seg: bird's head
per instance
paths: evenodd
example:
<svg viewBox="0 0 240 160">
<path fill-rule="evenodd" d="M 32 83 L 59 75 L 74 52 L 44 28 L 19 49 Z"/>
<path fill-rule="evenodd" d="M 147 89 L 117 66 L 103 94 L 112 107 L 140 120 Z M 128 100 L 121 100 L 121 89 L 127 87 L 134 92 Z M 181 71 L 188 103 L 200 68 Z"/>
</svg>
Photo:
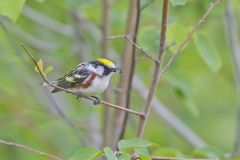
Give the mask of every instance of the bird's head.
<svg viewBox="0 0 240 160">
<path fill-rule="evenodd" d="M 117 68 L 113 62 L 107 59 L 101 58 L 100 58 L 96 60 L 98 61 L 98 62 L 103 65 L 104 69 L 104 74 L 107 75 L 111 73 L 121 73 L 121 71 L 118 67 Z"/>
</svg>

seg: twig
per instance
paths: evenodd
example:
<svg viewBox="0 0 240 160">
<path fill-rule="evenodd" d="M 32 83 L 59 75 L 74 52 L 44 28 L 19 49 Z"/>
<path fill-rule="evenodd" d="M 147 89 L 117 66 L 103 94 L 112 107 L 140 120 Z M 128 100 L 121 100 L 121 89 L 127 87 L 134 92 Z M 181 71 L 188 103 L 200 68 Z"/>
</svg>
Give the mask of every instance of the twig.
<svg viewBox="0 0 240 160">
<path fill-rule="evenodd" d="M 44 105 L 45 106 L 52 111 L 52 109 L 54 109 L 54 111 L 56 111 L 58 116 L 63 119 L 64 122 L 71 127 L 74 133 L 81 143 L 87 144 L 86 141 L 77 128 L 77 127 L 67 116 L 61 108 L 54 98 L 55 97 L 50 96 L 47 94 L 45 94 L 45 90 L 44 92 L 43 90 L 39 92 L 36 85 L 32 86 L 32 85 L 30 82 L 29 84 L 34 88 L 32 89 L 36 91 L 35 93 L 38 98 L 40 99 L 44 98 L 42 97 L 42 93 L 44 93 L 44 97 L 45 95 L 48 100 L 49 101 L 41 101 Z M 27 68 L 25 69 L 30 69 L 30 65 L 25 63 L 24 62 L 22 54 L 19 49 L 19 47 L 12 32 L 10 32 L 9 28 L 4 27 L 6 33 L 9 41 L 14 48 L 15 48 L 15 52 L 14 52 L 19 59 L 24 65 Z M 32 83 L 36 83 L 37 78 L 35 76 L 33 80 L 32 78 L 31 81 Z M 52 106 L 53 108 L 52 108 L 48 106 Z M 33 72 L 32 68 L 31 71 Z"/>
<path fill-rule="evenodd" d="M 129 41 L 137 48 L 144 53 L 145 56 L 149 58 L 155 62 L 159 63 L 159 61 L 148 53 L 144 50 L 144 48 L 138 45 L 131 40 L 127 34 L 125 38 Z"/>
<path fill-rule="evenodd" d="M 166 70 L 167 69 L 169 68 L 176 56 L 181 50 L 188 42 L 192 36 L 199 28 L 203 23 L 208 15 L 211 11 L 221 0 L 216 0 L 213 4 L 212 2 L 210 6 L 203 16 L 199 21 L 192 31 L 191 31 L 180 46 L 179 46 L 163 69 L 160 69 L 162 60 L 163 59 L 165 48 L 166 50 L 165 43 L 166 33 L 167 23 L 166 25 L 167 20 L 167 16 L 168 10 L 169 0 L 164 0 L 163 9 L 162 24 L 161 33 L 160 46 L 159 58 L 160 64 L 158 64 L 156 63 L 154 72 L 154 76 L 147 98 L 147 100 L 144 113 L 146 114 L 144 118 L 141 118 L 139 125 L 137 136 L 141 137 L 143 136 L 143 132 L 146 124 L 146 119 L 147 119 L 151 108 L 151 104 L 153 96 L 155 92 L 158 82 L 160 78 Z"/>
<path fill-rule="evenodd" d="M 12 146 L 26 150 L 40 155 L 48 158 L 54 160 L 63 160 L 63 159 L 54 155 L 52 155 L 48 153 L 43 152 L 33 148 L 23 145 L 12 142 L 4 141 L 5 140 L 0 140 L 0 144 L 9 145 L 7 146 Z"/>
<path fill-rule="evenodd" d="M 176 45 L 176 41 L 172 41 L 171 43 L 166 46 L 166 50 L 167 49 L 175 45 Z"/>
<path fill-rule="evenodd" d="M 184 40 L 176 50 L 171 57 L 167 63 L 162 69 L 163 74 L 169 67 L 170 67 L 177 55 L 189 41 L 193 35 L 200 27 L 204 22 L 211 11 L 220 1 L 221 3 L 221 0 L 216 0 L 215 2 L 210 4 L 210 6 L 201 18 L 193 29 L 187 36 Z"/>
<path fill-rule="evenodd" d="M 146 51 L 145 50 L 145 49 L 132 41 L 129 36 L 131 35 L 128 34 L 124 34 L 126 35 L 116 35 L 110 36 L 106 39 L 112 40 L 110 39 L 116 39 L 123 38 L 127 40 L 132 43 L 135 47 L 144 53 L 144 55 L 153 61 L 157 63 L 159 63 L 158 59 L 155 58 L 150 54 Z"/>
<path fill-rule="evenodd" d="M 159 55 L 158 57 L 159 63 L 155 63 L 155 67 L 152 82 L 150 88 L 148 92 L 147 100 L 145 105 L 144 112 L 146 116 L 145 117 L 141 117 L 139 122 L 137 134 L 138 137 L 142 137 L 143 135 L 147 120 L 148 119 L 151 108 L 151 105 L 153 97 L 154 96 L 161 73 L 160 66 L 161 68 L 161 63 L 163 58 L 166 47 L 165 48 L 166 40 L 167 22 L 169 6 L 169 0 L 164 0 L 163 2 L 162 21 L 161 27 L 160 46 Z"/>
<path fill-rule="evenodd" d="M 80 96 L 86 99 L 93 101 L 94 101 L 96 100 L 92 97 L 87 96 L 78 94 L 79 93 L 74 92 L 64 88 L 60 87 L 49 82 L 42 72 L 37 64 L 37 63 L 33 56 L 24 45 L 23 42 L 21 45 L 22 47 L 26 52 L 36 67 L 39 72 L 42 79 L 47 85 L 52 87 L 57 88 L 68 93 L 74 94 L 75 95 Z M 114 108 L 128 112 L 142 117 L 142 116 L 144 117 L 145 115 L 143 113 L 139 112 L 129 109 L 128 109 L 124 107 L 118 106 L 104 101 L 100 101 L 100 103 L 112 108 Z"/>
</svg>

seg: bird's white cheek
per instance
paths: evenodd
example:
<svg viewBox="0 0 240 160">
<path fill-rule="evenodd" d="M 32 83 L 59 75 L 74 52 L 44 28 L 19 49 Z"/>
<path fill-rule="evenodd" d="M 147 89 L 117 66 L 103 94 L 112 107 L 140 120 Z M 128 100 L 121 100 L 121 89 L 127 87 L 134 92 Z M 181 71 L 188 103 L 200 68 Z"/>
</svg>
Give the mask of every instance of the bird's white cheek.
<svg viewBox="0 0 240 160">
<path fill-rule="evenodd" d="M 100 66 L 96 68 L 97 74 L 102 75 L 103 75 L 104 71 L 104 68 Z"/>
</svg>

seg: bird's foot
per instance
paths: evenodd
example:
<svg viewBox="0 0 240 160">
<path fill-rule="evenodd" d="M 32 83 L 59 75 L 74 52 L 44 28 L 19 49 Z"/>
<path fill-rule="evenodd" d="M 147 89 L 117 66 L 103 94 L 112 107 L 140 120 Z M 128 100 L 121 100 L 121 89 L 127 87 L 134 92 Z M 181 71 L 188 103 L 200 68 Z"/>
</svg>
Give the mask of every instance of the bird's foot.
<svg viewBox="0 0 240 160">
<path fill-rule="evenodd" d="M 93 102 L 94 105 L 97 105 L 101 103 L 101 102 L 100 98 L 99 98 L 95 96 L 90 96 L 95 99 Z"/>
<path fill-rule="evenodd" d="M 78 94 L 77 99 L 80 103 L 82 97 L 80 96 L 82 95 L 79 95 Z"/>
</svg>

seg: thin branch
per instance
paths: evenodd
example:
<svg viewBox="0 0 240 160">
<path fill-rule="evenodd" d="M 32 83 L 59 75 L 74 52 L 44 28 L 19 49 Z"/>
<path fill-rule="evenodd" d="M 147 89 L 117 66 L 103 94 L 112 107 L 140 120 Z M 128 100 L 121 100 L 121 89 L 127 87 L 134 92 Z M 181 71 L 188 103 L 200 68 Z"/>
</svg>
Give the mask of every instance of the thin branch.
<svg viewBox="0 0 240 160">
<path fill-rule="evenodd" d="M 203 16 L 199 21 L 192 31 L 191 31 L 180 46 L 179 46 L 163 69 L 161 69 L 161 64 L 164 56 L 165 48 L 166 50 L 165 43 L 166 36 L 167 22 L 167 18 L 168 10 L 169 0 L 164 0 L 163 8 L 162 21 L 161 36 L 160 43 L 160 47 L 159 58 L 160 64 L 158 64 L 156 63 L 154 72 L 154 76 L 147 98 L 145 109 L 145 117 L 140 119 L 140 121 L 137 134 L 140 137 L 142 137 L 146 123 L 146 119 L 148 119 L 149 111 L 150 113 L 151 107 L 152 99 L 156 89 L 159 80 L 165 71 L 169 68 L 176 56 L 181 50 L 189 41 L 192 36 L 200 27 L 204 22 L 208 15 L 211 11 L 221 0 L 216 0 L 213 4 L 212 2 L 210 6 Z"/>
<path fill-rule="evenodd" d="M 159 55 L 158 57 L 159 63 L 155 63 L 155 67 L 152 82 L 150 88 L 148 92 L 147 100 L 145 105 L 144 112 L 146 116 L 141 118 L 139 122 L 137 134 L 138 137 L 142 137 L 143 135 L 147 120 L 148 119 L 151 108 L 151 105 L 153 97 L 154 96 L 161 73 L 161 68 L 160 70 L 162 60 L 163 58 L 166 47 L 166 40 L 167 22 L 169 6 L 170 1 L 168 0 L 164 0 L 163 2 L 162 21 L 161 27 L 160 46 Z"/>
<path fill-rule="evenodd" d="M 35 76 L 33 81 L 33 79 L 31 79 L 31 83 L 29 83 L 34 91 L 36 91 L 35 93 L 37 97 L 37 98 L 41 99 L 43 98 L 42 96 L 44 95 L 47 99 L 49 101 L 41 101 L 46 107 L 50 112 L 50 108 L 52 112 L 52 109 L 57 112 L 57 116 L 59 116 L 65 123 L 71 127 L 73 132 L 79 140 L 79 142 L 86 144 L 87 144 L 87 142 L 81 134 L 77 128 L 77 127 L 69 118 L 64 112 L 54 98 L 55 97 L 50 96 L 43 91 L 43 90 L 39 92 L 39 90 L 36 85 L 32 85 L 34 82 L 35 84 L 37 79 Z M 30 70 L 30 65 L 25 63 L 24 62 L 22 54 L 19 49 L 19 47 L 12 32 L 9 31 L 9 28 L 4 27 L 6 35 L 7 35 L 9 41 L 14 48 L 15 48 L 15 52 L 14 52 L 16 55 L 26 68 Z M 35 71 L 31 70 L 31 74 L 32 73 Z M 48 106 L 52 106 L 52 108 L 50 107 Z M 50 113 L 54 114 L 53 112 Z M 42 94 L 43 92 L 44 94 Z M 59 103 L 59 100 L 58 101 Z"/>
<path fill-rule="evenodd" d="M 144 53 L 144 55 L 152 60 L 157 63 L 159 63 L 159 61 L 151 55 L 144 50 L 144 48 L 138 45 L 131 40 L 127 34 L 125 38 L 129 41 L 137 48 Z"/>
<path fill-rule="evenodd" d="M 102 26 L 102 38 L 101 42 L 102 48 L 102 52 L 101 56 L 104 58 L 109 58 L 109 47 L 110 43 L 107 39 L 107 35 L 111 34 L 110 33 L 110 7 L 111 1 L 109 0 L 103 0 L 102 13 L 102 21 L 103 19 Z M 107 146 L 109 146 L 110 142 L 111 130 L 111 119 L 110 108 L 104 107 L 103 116 L 103 120 L 102 139 L 102 147 Z M 110 90 L 108 89 L 104 92 L 103 97 L 103 99 L 107 101 L 110 101 Z"/>
<path fill-rule="evenodd" d="M 23 149 L 33 153 L 39 154 L 40 155 L 53 160 L 65 160 L 61 158 L 51 154 L 35 149 L 24 145 L 12 142 L 4 141 L 5 140 L 0 140 L 0 144 L 5 144 L 3 145 L 11 146 Z M 184 158 L 168 157 L 161 157 L 155 156 L 151 156 L 151 159 L 154 160 L 214 160 L 212 159 L 207 159 L 209 158 L 203 159 L 198 159 L 190 158 L 192 159 Z M 139 157 L 134 154 L 132 157 L 134 159 L 139 159 Z"/>
<path fill-rule="evenodd" d="M 23 42 L 21 45 L 22 47 L 26 52 L 36 67 L 39 72 L 42 79 L 45 83 L 47 85 L 52 87 L 57 88 L 68 93 L 70 93 L 84 98 L 94 102 L 96 100 L 92 97 L 90 97 L 85 95 L 81 95 L 77 93 L 67 89 L 60 87 L 49 82 L 42 72 L 37 64 L 37 62 L 34 58 L 32 54 L 30 52 L 24 45 Z M 142 117 L 142 116 L 144 117 L 145 115 L 143 113 L 139 112 L 129 109 L 127 109 L 127 108 L 115 105 L 108 102 L 102 101 L 100 101 L 100 103 L 106 105 L 108 107 L 109 107 L 125 111 Z"/>
<path fill-rule="evenodd" d="M 130 36 L 132 35 L 126 34 L 122 35 L 115 35 L 107 37 L 108 40 L 115 39 L 117 39 L 122 38 L 127 40 L 138 49 L 144 53 L 144 55 L 153 61 L 157 63 L 159 63 L 158 59 L 155 58 L 150 54 L 142 47 L 137 44 L 130 39 Z"/>
<path fill-rule="evenodd" d="M 191 32 L 190 32 L 184 40 L 176 50 L 171 57 L 167 63 L 162 69 L 163 74 L 169 67 L 170 67 L 177 55 L 184 47 L 189 41 L 193 35 L 202 25 L 205 21 L 207 17 L 214 7 L 220 2 L 221 2 L 221 0 L 217 0 L 213 3 L 211 3 L 209 7 L 202 17 L 198 22 Z"/>
<path fill-rule="evenodd" d="M 40 155 L 53 160 L 63 160 L 63 159 L 54 155 L 52 155 L 48 153 L 43 152 L 33 148 L 23 145 L 12 142 L 4 141 L 5 140 L 0 140 L 0 144 L 9 145 L 7 146 L 12 146 L 26 150 Z"/>
<path fill-rule="evenodd" d="M 176 45 L 176 41 L 172 41 L 171 43 L 166 46 L 166 50 L 167 49 L 175 45 Z"/>
</svg>

